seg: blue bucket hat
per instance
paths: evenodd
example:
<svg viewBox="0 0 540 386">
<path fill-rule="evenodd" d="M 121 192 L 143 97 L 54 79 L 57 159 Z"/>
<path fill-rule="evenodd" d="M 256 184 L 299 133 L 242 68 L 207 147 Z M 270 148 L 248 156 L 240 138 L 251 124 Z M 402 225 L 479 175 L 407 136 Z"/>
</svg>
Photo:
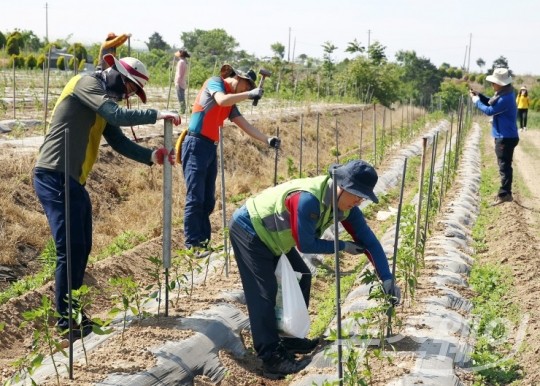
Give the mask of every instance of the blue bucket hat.
<svg viewBox="0 0 540 386">
<path fill-rule="evenodd" d="M 337 184 L 346 191 L 357 196 L 369 199 L 375 203 L 380 202 L 373 191 L 373 190 L 378 180 L 378 176 L 373 166 L 362 160 L 354 160 L 342 165 L 336 164 L 331 166 L 330 173 L 334 171 Z"/>
</svg>

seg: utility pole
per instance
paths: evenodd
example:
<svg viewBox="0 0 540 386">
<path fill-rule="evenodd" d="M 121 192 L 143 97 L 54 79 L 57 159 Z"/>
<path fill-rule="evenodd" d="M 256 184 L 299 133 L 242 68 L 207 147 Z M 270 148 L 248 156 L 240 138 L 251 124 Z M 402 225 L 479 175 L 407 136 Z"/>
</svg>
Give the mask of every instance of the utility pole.
<svg viewBox="0 0 540 386">
<path fill-rule="evenodd" d="M 291 27 L 289 27 L 288 45 L 287 61 L 290 62 L 290 54 L 291 38 Z"/>
<path fill-rule="evenodd" d="M 48 35 L 48 4 L 47 2 L 45 6 L 46 12 L 46 38 L 45 36 L 46 40 L 46 44 L 50 43 L 49 42 Z"/>
<path fill-rule="evenodd" d="M 466 70 L 466 66 L 464 65 L 466 65 L 467 57 L 468 50 L 468 46 L 466 44 L 465 51 L 463 66 L 462 67 L 464 71 Z"/>
<path fill-rule="evenodd" d="M 472 37 L 472 33 L 470 33 L 470 36 L 468 50 L 468 60 L 467 69 L 467 73 L 469 73 L 470 64 L 471 54 Z"/>
<path fill-rule="evenodd" d="M 368 28 L 368 35 L 367 46 L 367 50 L 369 53 L 370 43 L 370 32 L 371 32 Z"/>
</svg>

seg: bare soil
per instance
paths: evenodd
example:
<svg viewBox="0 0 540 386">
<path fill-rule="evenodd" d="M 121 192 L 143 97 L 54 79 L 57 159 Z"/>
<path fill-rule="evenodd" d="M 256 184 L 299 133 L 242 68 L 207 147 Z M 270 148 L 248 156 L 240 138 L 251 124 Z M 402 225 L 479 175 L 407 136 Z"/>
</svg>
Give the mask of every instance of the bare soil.
<svg viewBox="0 0 540 386">
<path fill-rule="evenodd" d="M 87 184 L 94 207 L 94 256 L 98 255 L 118 236 L 127 231 L 135 231 L 145 236 L 147 241 L 117 256 L 110 256 L 92 263 L 87 270 L 86 283 L 96 290 L 97 296 L 88 311 L 92 317 L 105 317 L 113 305 L 108 279 L 115 276 L 131 276 L 143 287 L 153 283 L 149 256 L 161 256 L 162 177 L 160 168 L 148 168 L 121 157 L 105 146 Z M 524 313 L 530 313 L 527 343 L 518 356 L 524 374 L 523 385 L 540 384 L 540 367 L 537 362 L 540 352 L 540 309 L 537 255 L 539 246 L 538 218 L 540 207 L 538 179 L 534 178 L 537 167 L 524 167 L 538 162 L 540 139 L 535 130 L 530 130 L 521 139 L 535 145 L 533 152 L 516 152 L 515 169 L 521 174 L 532 195 L 525 196 L 516 188 L 516 202 L 500 205 L 500 222 L 486 230 L 487 250 L 481 258 L 510 265 L 516 276 L 515 292 L 508 294 L 508 300 L 518 302 Z M 41 267 L 38 256 L 50 236 L 45 218 L 32 190 L 30 176 L 35 154 L 15 155 L 0 144 L 0 162 L 7 167 L 0 168 L 0 265 L 16 279 L 29 275 Z M 147 348 L 165 341 L 185 339 L 191 332 L 169 328 L 166 317 L 147 319 L 130 327 L 121 341 L 119 335 L 89 354 L 89 366 L 82 362 L 76 364 L 74 381 L 62 380 L 64 385 L 92 385 L 111 372 L 137 372 L 154 365 L 155 359 Z M 226 210 L 227 216 L 249 196 L 274 183 L 274 153 L 264 146 L 253 141 L 233 127 L 225 127 L 225 144 Z M 22 312 L 37 307 L 42 294 L 53 297 L 52 282 L 15 298 L 0 306 L 0 323 L 6 323 L 0 334 L 0 378 L 3 382 L 15 371 L 9 364 L 28 353 L 31 345 L 31 328 L 21 329 Z M 370 114 L 364 114 L 366 121 L 361 126 L 359 109 L 352 107 L 330 108 L 321 111 L 320 166 L 335 162 L 335 119 L 339 121 L 340 159 L 358 153 L 358 130 L 363 126 L 363 154 L 370 154 Z M 300 114 L 258 117 L 255 123 L 270 135 L 279 127 L 284 149 L 279 158 L 278 175 L 280 180 L 288 179 L 299 171 Z M 222 290 L 241 287 L 234 260 L 228 279 L 220 272 L 212 274 L 211 279 L 196 287 L 192 295 L 183 295 L 174 301 L 170 317 L 190 315 L 193 311 L 204 309 L 221 300 Z M 260 362 L 252 352 L 249 332 L 242 334 L 248 353 L 239 359 L 226 352 L 220 352 L 220 357 L 229 374 L 220 382 L 219 386 L 256 385 L 287 385 L 291 380 L 272 381 L 262 377 Z M 303 131 L 303 175 L 316 175 L 316 111 L 305 111 Z M 174 171 L 173 236 L 174 250 L 182 249 L 183 180 L 180 169 Z M 374 385 L 381 385 L 408 371 L 407 361 L 412 363 L 413 358 L 399 360 L 400 368 L 384 363 L 374 363 Z M 221 244 L 222 210 L 220 191 L 218 186 L 218 204 L 212 216 L 214 244 Z M 216 385 L 203 376 L 196 376 L 194 385 Z M 158 137 L 145 142 L 150 146 L 157 146 L 163 140 Z M 485 152 L 492 152 L 492 141 L 486 137 Z M 316 317 L 317 305 L 313 304 L 310 310 L 312 318 Z M 317 281 L 318 290 L 325 291 L 324 281 Z M 399 122 L 401 114 L 398 110 L 393 122 Z M 401 308 L 402 318 L 411 311 Z M 423 291 L 422 280 L 418 291 Z M 57 384 L 53 378 L 48 384 Z M 494 156 L 486 161 L 495 162 Z M 4 289 L 8 283 L 0 283 Z"/>
</svg>

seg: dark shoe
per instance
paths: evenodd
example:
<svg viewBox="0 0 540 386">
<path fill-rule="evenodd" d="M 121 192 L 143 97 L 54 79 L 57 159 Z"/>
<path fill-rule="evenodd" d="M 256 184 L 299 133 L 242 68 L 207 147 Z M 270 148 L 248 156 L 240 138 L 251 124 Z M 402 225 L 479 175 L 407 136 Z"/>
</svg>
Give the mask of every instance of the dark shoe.
<svg viewBox="0 0 540 386">
<path fill-rule="evenodd" d="M 492 204 L 491 206 L 495 206 L 506 202 L 512 202 L 513 200 L 512 194 L 507 194 L 503 196 L 497 196 L 495 200 Z"/>
<path fill-rule="evenodd" d="M 279 344 L 276 350 L 271 355 L 269 358 L 263 361 L 263 376 L 270 379 L 282 379 L 291 374 L 297 373 L 306 367 L 309 362 L 308 360 L 296 360 L 294 356 L 289 353 L 282 344 Z"/>
<path fill-rule="evenodd" d="M 83 315 L 82 322 L 82 331 L 81 326 L 74 322 L 73 323 L 73 328 L 72 332 L 74 341 L 81 338 L 81 337 L 85 337 L 90 334 L 93 330 L 95 323 L 85 315 Z M 64 337 L 69 338 L 69 322 L 67 318 L 62 317 L 58 321 L 56 325 L 57 331 Z"/>
<path fill-rule="evenodd" d="M 282 339 L 282 343 L 286 350 L 292 353 L 301 354 L 306 354 L 312 352 L 316 348 L 319 343 L 319 338 L 312 339 L 304 338 L 305 339 L 299 338 L 292 338 L 284 337 Z"/>
</svg>

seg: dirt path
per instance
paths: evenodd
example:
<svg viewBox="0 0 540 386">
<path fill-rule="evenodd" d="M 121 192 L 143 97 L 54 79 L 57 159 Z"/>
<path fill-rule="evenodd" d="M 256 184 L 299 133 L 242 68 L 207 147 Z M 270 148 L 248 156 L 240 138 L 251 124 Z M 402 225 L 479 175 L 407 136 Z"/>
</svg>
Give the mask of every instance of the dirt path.
<svg viewBox="0 0 540 386">
<path fill-rule="evenodd" d="M 538 296 L 540 292 L 540 266 L 538 262 L 540 247 L 540 229 L 539 225 L 540 215 L 540 179 L 538 179 L 538 172 L 540 165 L 540 130 L 530 130 L 524 133 L 520 133 L 520 142 L 516 150 L 513 164 L 515 173 L 513 192 L 515 199 L 512 203 L 505 204 L 500 206 L 500 214 L 496 223 L 486 229 L 487 251 L 479 255 L 482 261 L 491 262 L 506 267 L 512 274 L 515 288 L 508 295 L 509 304 L 515 304 L 519 307 L 522 320 L 528 318 L 527 328 L 525 338 L 516 357 L 523 376 L 518 385 L 540 385 L 540 370 L 538 360 L 540 353 L 540 300 Z M 487 134 L 484 143 L 484 150 L 489 163 L 496 162 L 493 152 L 493 141 Z"/>
</svg>

